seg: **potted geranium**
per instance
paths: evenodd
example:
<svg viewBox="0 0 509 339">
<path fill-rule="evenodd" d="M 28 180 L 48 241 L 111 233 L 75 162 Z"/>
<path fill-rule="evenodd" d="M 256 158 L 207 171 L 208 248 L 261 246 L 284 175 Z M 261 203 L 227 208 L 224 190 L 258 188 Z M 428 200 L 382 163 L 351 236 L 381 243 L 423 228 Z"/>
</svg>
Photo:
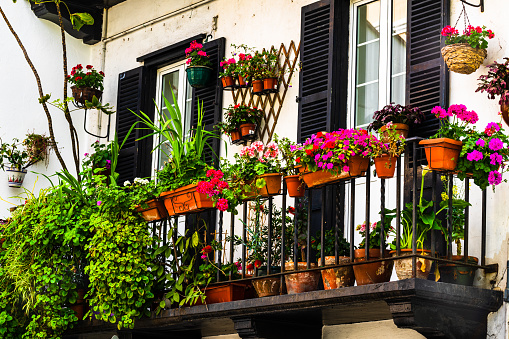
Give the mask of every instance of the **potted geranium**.
<svg viewBox="0 0 509 339">
<path fill-rule="evenodd" d="M 403 135 L 399 134 L 396 130 L 396 126 L 391 122 L 383 127 L 386 127 L 384 140 L 372 143 L 372 151 L 371 155 L 374 159 L 377 176 L 382 179 L 392 178 L 394 175 L 397 158 L 404 152 L 405 146 L 405 139 Z"/>
<path fill-rule="evenodd" d="M 429 168 L 435 170 L 455 170 L 462 147 L 462 142 L 460 139 L 464 138 L 469 133 L 468 124 L 475 124 L 478 120 L 478 114 L 474 111 L 468 111 L 465 105 L 460 104 L 450 106 L 447 111 L 439 106 L 434 107 L 431 112 L 440 120 L 440 127 L 436 134 L 429 139 L 420 141 L 420 145 L 424 146 Z M 452 121 L 448 120 L 452 116 Z"/>
<path fill-rule="evenodd" d="M 163 203 L 157 197 L 158 193 L 155 181 L 146 179 L 136 178 L 132 184 L 128 181 L 124 181 L 124 187 L 128 188 L 132 196 L 132 200 L 136 210 L 141 213 L 143 218 L 147 221 L 161 220 L 167 217 L 167 213 Z"/>
<path fill-rule="evenodd" d="M 238 104 L 234 105 L 230 105 L 225 111 L 224 118 L 224 122 L 220 122 L 216 127 L 223 133 L 230 135 L 232 143 L 234 143 L 242 138 L 246 139 L 247 138 L 251 139 L 256 137 L 257 126 L 259 125 L 263 116 L 263 111 L 254 107 L 242 104 Z"/>
<path fill-rule="evenodd" d="M 221 78 L 224 90 L 225 89 L 233 89 L 234 85 L 235 85 L 236 69 L 236 60 L 233 58 L 228 58 L 227 60 L 226 56 L 220 63 L 220 67 L 222 68 L 222 72 L 220 72 L 219 77 Z"/>
<path fill-rule="evenodd" d="M 477 70 L 487 56 L 488 41 L 486 39 L 491 39 L 495 36 L 492 31 L 480 26 L 475 27 L 470 25 L 460 35 L 457 29 L 448 25 L 442 29 L 441 35 L 446 37 L 445 46 L 441 51 L 443 57 L 449 69 L 454 72 L 462 74 L 470 74 Z"/>
<path fill-rule="evenodd" d="M 463 140 L 463 145 L 458 162 L 458 177 L 462 180 L 468 176 L 473 177 L 474 183 L 483 190 L 489 185 L 492 185 L 494 191 L 496 185 L 502 183 L 502 174 L 505 170 L 505 164 L 509 159 L 509 150 L 507 147 L 509 144 L 509 139 L 505 133 L 500 123 L 490 122 L 486 127 L 484 131 L 480 132 L 474 130 L 468 133 Z"/>
<path fill-rule="evenodd" d="M 213 70 L 211 67 L 211 63 L 207 54 L 203 49 L 203 45 L 199 43 L 197 43 L 195 39 L 185 51 L 187 60 L 186 63 L 188 66 L 186 70 L 187 76 L 188 81 L 191 86 L 195 88 L 202 88 L 208 86 L 211 82 Z"/>
<path fill-rule="evenodd" d="M 236 63 L 236 67 L 235 72 L 238 77 L 238 87 L 243 88 L 251 86 L 250 70 L 251 66 L 252 55 L 249 53 L 253 49 L 243 44 L 237 45 L 232 44 L 236 51 L 239 50 L 243 50 L 244 53 L 240 52 L 239 53 L 235 52 L 234 55 L 238 55 L 238 60 Z"/>
<path fill-rule="evenodd" d="M 250 61 L 250 66 L 247 71 L 247 75 L 252 79 L 252 84 L 253 88 L 252 90 L 254 94 L 261 94 L 264 89 L 264 83 L 265 59 L 262 53 L 256 51 L 252 57 Z"/>
<path fill-rule="evenodd" d="M 281 155 L 281 162 L 280 171 L 283 175 L 286 183 L 288 193 L 290 197 L 303 197 L 305 193 L 305 185 L 299 175 L 297 168 L 296 169 L 297 164 L 296 160 L 297 156 L 297 149 L 298 145 L 294 143 L 285 137 L 280 139 L 276 133 L 275 137 L 275 141 L 279 148 Z"/>
<path fill-rule="evenodd" d="M 278 60 L 278 52 L 273 48 L 268 51 L 263 51 L 262 55 L 265 61 L 265 63 L 262 71 L 264 90 L 264 92 L 276 92 L 278 88 L 278 81 L 280 73 L 279 69 Z"/>
<path fill-rule="evenodd" d="M 497 63 L 496 61 L 492 64 L 488 66 L 488 75 L 481 75 L 478 80 L 480 81 L 476 90 L 476 92 L 487 92 L 489 99 L 495 99 L 495 96 L 500 96 L 499 102 L 502 115 L 506 124 L 509 124 L 509 89 L 507 84 L 509 83 L 509 58 L 506 57 L 504 63 Z"/>
<path fill-rule="evenodd" d="M 384 133 L 386 126 L 389 122 L 393 124 L 395 128 L 395 130 L 405 138 L 408 136 L 410 126 L 420 124 L 425 120 L 425 116 L 418 107 L 412 107 L 411 105 L 403 106 L 398 104 L 396 105 L 392 103 L 380 110 L 375 112 L 373 116 L 373 122 L 367 127 L 368 131 L 376 130 L 377 132 L 379 129 L 383 140 Z"/>
<path fill-rule="evenodd" d="M 79 107 L 85 107 L 86 101 L 92 102 L 94 95 L 99 101 L 102 95 L 103 88 L 104 72 L 95 70 L 92 65 L 88 65 L 84 68 L 80 63 L 77 66 L 73 67 L 71 73 L 67 76 L 68 82 L 75 85 L 71 87 L 73 97 L 76 105 Z"/>
<path fill-rule="evenodd" d="M 242 191 L 237 187 L 231 187 L 226 180 L 222 171 L 213 169 L 212 168 L 206 171 L 206 180 L 199 181 L 196 189 L 198 193 L 206 194 L 208 198 L 212 199 L 216 208 L 221 211 L 228 211 L 233 213 L 237 213 L 236 208 L 239 202 Z"/>
<path fill-rule="evenodd" d="M 297 148 L 297 155 L 296 162 L 301 165 L 299 168 L 300 174 L 306 184 L 310 188 L 331 183 L 345 179 L 364 175 L 369 165 L 369 159 L 372 152 L 373 144 L 378 142 L 377 138 L 369 133 L 365 130 L 345 129 L 332 132 L 318 132 L 306 140 L 302 146 Z"/>
</svg>

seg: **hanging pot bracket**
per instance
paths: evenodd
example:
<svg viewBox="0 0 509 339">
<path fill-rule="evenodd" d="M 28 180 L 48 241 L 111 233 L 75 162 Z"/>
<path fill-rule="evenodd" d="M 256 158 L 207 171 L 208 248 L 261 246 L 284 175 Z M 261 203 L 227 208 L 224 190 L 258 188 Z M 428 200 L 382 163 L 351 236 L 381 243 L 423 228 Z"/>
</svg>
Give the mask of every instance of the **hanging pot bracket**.
<svg viewBox="0 0 509 339">
<path fill-rule="evenodd" d="M 484 12 L 484 0 L 479 0 L 479 4 L 477 5 L 470 3 L 465 0 L 461 0 L 462 3 L 470 6 L 480 8 L 481 12 Z"/>
</svg>

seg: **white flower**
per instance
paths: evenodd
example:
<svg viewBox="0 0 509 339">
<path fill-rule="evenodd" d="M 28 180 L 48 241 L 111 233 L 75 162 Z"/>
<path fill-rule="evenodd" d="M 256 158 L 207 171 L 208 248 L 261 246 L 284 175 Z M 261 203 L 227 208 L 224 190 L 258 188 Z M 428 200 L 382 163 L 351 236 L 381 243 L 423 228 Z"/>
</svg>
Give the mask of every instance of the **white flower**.
<svg viewBox="0 0 509 339">
<path fill-rule="evenodd" d="M 131 184 L 129 180 L 127 180 L 124 182 L 124 186 L 129 186 Z"/>
<path fill-rule="evenodd" d="M 134 179 L 134 183 L 137 184 L 142 185 L 146 185 L 150 182 L 146 179 L 142 179 L 137 177 L 137 178 Z"/>
</svg>

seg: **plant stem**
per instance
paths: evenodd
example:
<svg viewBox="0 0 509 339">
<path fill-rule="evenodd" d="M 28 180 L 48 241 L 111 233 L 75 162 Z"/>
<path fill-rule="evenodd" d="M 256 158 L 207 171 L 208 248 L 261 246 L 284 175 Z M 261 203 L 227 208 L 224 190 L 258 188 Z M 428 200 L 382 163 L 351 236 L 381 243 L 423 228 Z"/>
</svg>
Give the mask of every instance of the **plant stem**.
<svg viewBox="0 0 509 339">
<path fill-rule="evenodd" d="M 37 83 L 39 94 L 39 98 L 42 100 L 44 97 L 44 93 L 42 87 L 41 81 L 37 71 L 34 65 L 29 57 L 27 52 L 22 42 L 10 23 L 0 5 L 0 13 L 2 16 L 10 31 L 16 40 L 24 55 L 25 59 L 29 65 L 35 77 Z M 67 167 L 58 149 L 57 144 L 55 140 L 53 129 L 53 125 L 52 118 L 47 105 L 45 101 L 42 101 L 41 103 L 47 118 L 48 124 L 49 133 L 51 141 L 54 146 L 55 153 L 60 163 L 63 170 L 67 170 Z"/>
</svg>

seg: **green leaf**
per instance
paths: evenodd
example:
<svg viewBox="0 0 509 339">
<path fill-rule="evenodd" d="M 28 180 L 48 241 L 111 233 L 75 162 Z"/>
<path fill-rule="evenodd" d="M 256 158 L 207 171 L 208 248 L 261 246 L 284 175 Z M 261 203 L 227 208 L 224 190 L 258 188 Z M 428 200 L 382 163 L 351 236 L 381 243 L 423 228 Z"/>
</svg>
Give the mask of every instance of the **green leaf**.
<svg viewBox="0 0 509 339">
<path fill-rule="evenodd" d="M 71 22 L 75 30 L 79 30 L 85 25 L 92 25 L 94 24 L 94 20 L 91 14 L 87 13 L 74 13 L 70 15 L 71 21 Z"/>
<path fill-rule="evenodd" d="M 193 247 L 197 247 L 199 243 L 199 236 L 197 231 L 193 234 L 192 239 L 192 243 Z"/>
</svg>

